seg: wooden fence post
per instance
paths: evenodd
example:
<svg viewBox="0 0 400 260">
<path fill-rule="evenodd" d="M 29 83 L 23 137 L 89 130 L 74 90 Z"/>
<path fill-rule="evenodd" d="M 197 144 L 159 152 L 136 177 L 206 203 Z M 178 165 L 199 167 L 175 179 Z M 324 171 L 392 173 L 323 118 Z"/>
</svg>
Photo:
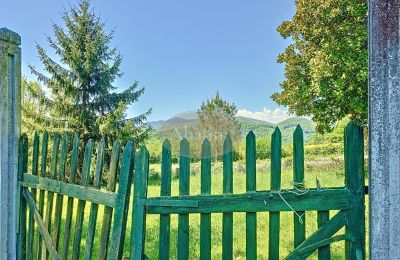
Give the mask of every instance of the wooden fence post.
<svg viewBox="0 0 400 260">
<path fill-rule="evenodd" d="M 345 161 L 345 182 L 346 186 L 355 197 L 354 201 L 351 201 L 352 207 L 347 213 L 347 217 L 346 234 L 355 239 L 355 241 L 350 241 L 346 240 L 346 244 L 345 248 L 346 252 L 346 259 L 365 259 L 365 234 L 364 191 L 364 151 L 363 128 L 352 122 L 347 125 L 345 129 L 345 143 L 344 147 Z"/>
<path fill-rule="evenodd" d="M 17 152 L 18 140 L 20 133 L 20 107 L 21 85 L 21 51 L 19 46 L 21 43 L 21 39 L 19 35 L 5 28 L 0 28 L 0 113 L 1 118 L 0 123 L 0 223 L 0 251 L 4 259 L 16 259 L 16 238 L 17 228 L 16 221 L 17 217 L 16 210 L 17 166 Z"/>
</svg>

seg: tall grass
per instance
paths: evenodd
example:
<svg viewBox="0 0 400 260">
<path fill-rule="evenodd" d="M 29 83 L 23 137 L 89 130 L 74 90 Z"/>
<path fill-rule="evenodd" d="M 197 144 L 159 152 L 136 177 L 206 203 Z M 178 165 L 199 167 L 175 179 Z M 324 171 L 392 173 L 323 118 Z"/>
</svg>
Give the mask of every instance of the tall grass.
<svg viewBox="0 0 400 260">
<path fill-rule="evenodd" d="M 305 186 L 309 188 L 316 187 L 316 180 L 318 179 L 322 187 L 339 187 L 344 186 L 344 177 L 343 160 L 339 158 L 321 158 L 306 160 L 305 169 Z M 147 215 L 145 254 L 151 259 L 158 259 L 159 215 Z M 288 255 L 293 248 L 293 222 L 294 214 L 290 212 L 282 212 L 281 219 L 280 253 L 281 257 Z M 245 213 L 234 213 L 234 259 L 245 259 L 246 252 L 245 225 Z M 259 259 L 267 259 L 268 253 L 268 212 L 257 213 L 257 253 Z M 200 214 L 191 214 L 189 218 L 190 226 L 190 236 L 189 251 L 190 259 L 198 259 L 200 255 Z M 222 214 L 212 214 L 212 259 L 218 259 L 222 258 Z M 257 168 L 257 190 L 268 190 L 270 185 L 270 170 L 268 161 L 259 161 Z M 243 162 L 234 162 L 234 193 L 244 193 L 246 188 L 245 177 L 245 166 Z M 160 193 L 159 179 L 160 175 L 160 165 L 154 164 L 150 166 L 151 180 L 148 189 L 148 197 L 157 197 Z M 222 164 L 218 162 L 212 165 L 212 194 L 222 194 Z M 200 163 L 191 163 L 190 190 L 191 195 L 200 194 Z M 282 189 L 288 189 L 292 187 L 292 163 L 291 159 L 285 159 L 282 164 Z M 177 236 L 178 218 L 176 214 L 171 216 L 171 242 L 170 259 L 177 259 Z M 310 235 L 317 230 L 317 212 L 306 212 L 306 236 Z M 95 260 L 98 256 L 101 224 L 104 207 L 100 206 L 96 230 L 95 246 L 93 256 Z M 332 259 L 343 259 L 344 253 L 344 242 L 338 242 L 331 245 Z M 129 256 L 130 232 L 132 211 L 131 203 L 128 219 L 124 249 L 124 256 Z M 90 203 L 86 203 L 85 218 L 82 240 L 81 257 L 83 258 L 87 228 L 88 217 L 90 210 Z M 178 181 L 176 175 L 172 182 L 172 195 L 178 195 Z M 63 221 L 61 232 L 60 248 L 62 248 L 64 225 Z M 63 219 L 65 219 L 66 205 L 64 198 Z M 177 171 L 177 165 L 173 165 L 173 173 Z M 316 251 L 309 259 L 316 259 Z M 331 211 L 330 216 L 334 216 L 335 212 Z M 76 213 L 77 200 L 74 205 Z M 72 252 L 71 241 L 69 252 Z M 73 238 L 73 230 L 70 238 Z"/>
</svg>

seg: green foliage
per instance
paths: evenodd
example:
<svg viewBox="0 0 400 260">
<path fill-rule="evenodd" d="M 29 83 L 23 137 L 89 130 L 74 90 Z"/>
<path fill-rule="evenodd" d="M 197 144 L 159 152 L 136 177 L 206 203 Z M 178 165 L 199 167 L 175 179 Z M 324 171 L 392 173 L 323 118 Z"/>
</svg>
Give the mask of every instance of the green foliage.
<svg viewBox="0 0 400 260">
<path fill-rule="evenodd" d="M 51 101 L 48 100 L 46 96 L 45 91 L 42 86 L 38 83 L 34 81 L 29 81 L 24 77 L 22 77 L 21 86 L 21 120 L 22 132 L 28 133 L 32 134 L 32 129 L 39 131 L 50 130 L 51 133 L 64 131 L 68 131 L 67 125 L 65 121 L 52 118 L 52 111 L 46 109 L 51 105 Z M 43 102 L 47 105 L 42 106 Z"/>
<path fill-rule="evenodd" d="M 212 145 L 215 158 L 219 158 L 222 154 L 222 145 L 226 136 L 229 134 L 233 140 L 238 140 L 240 137 L 240 125 L 235 117 L 237 110 L 236 106 L 232 102 L 232 104 L 227 101 L 222 99 L 218 92 L 217 92 L 215 97 L 204 102 L 202 104 L 198 111 L 199 122 L 198 127 L 201 133 L 210 140 Z"/>
<path fill-rule="evenodd" d="M 241 134 L 242 138 L 246 136 L 247 135 L 249 131 L 253 131 L 258 138 L 263 137 L 270 137 L 273 132 L 275 128 L 275 125 L 265 122 L 259 123 L 261 122 L 250 122 L 240 121 L 241 129 Z"/>
<path fill-rule="evenodd" d="M 113 32 L 105 33 L 105 24 L 90 8 L 88 0 L 79 1 L 79 6 L 72 6 L 69 10 L 65 10 L 62 14 L 64 26 L 53 24 L 53 30 L 55 38 L 47 38 L 49 45 L 57 56 L 60 63 L 51 58 L 45 49 L 41 45 L 36 46 L 45 72 L 41 72 L 31 65 L 30 70 L 45 87 L 37 86 L 38 91 L 31 93 L 37 93 L 35 102 L 48 112 L 44 114 L 49 122 L 46 126 L 56 125 L 59 121 L 63 122 L 66 128 L 81 132 L 84 140 L 91 138 L 98 140 L 103 134 L 111 142 L 115 139 L 120 138 L 124 140 L 131 139 L 139 142 L 147 137 L 149 127 L 145 121 L 150 111 L 131 119 L 126 119 L 126 111 L 128 106 L 137 101 L 144 92 L 144 88 L 138 88 L 137 81 L 121 93 L 116 92 L 117 87 L 113 85 L 114 81 L 122 76 L 120 69 L 122 58 L 115 47 L 109 47 L 113 36 Z M 44 95 L 45 91 L 49 95 Z"/>
<path fill-rule="evenodd" d="M 319 156 L 336 155 L 342 155 L 344 151 L 343 143 L 331 143 L 327 144 L 324 144 L 306 145 L 304 151 L 305 155 Z"/>
<path fill-rule="evenodd" d="M 282 91 L 274 94 L 272 98 L 279 103 L 288 107 L 289 111 L 301 116 L 312 116 L 313 121 L 317 123 L 317 132 L 328 132 L 335 126 L 337 121 L 348 116 L 364 125 L 367 121 L 367 77 L 368 73 L 367 60 L 367 2 L 358 0 L 297 0 L 296 5 L 297 11 L 290 21 L 283 22 L 277 29 L 284 38 L 292 38 L 293 41 L 278 58 L 278 62 L 285 64 L 285 73 L 286 79 L 281 83 Z"/>
</svg>

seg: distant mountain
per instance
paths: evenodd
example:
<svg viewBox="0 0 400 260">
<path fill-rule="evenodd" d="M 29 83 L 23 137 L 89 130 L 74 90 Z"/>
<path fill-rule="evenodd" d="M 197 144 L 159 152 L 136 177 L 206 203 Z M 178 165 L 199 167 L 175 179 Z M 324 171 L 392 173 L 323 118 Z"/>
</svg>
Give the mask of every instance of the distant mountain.
<svg viewBox="0 0 400 260">
<path fill-rule="evenodd" d="M 314 131 L 315 129 L 315 123 L 310 120 L 306 118 L 297 117 L 293 117 L 285 120 L 277 124 L 277 126 L 281 129 L 294 128 L 298 125 L 302 125 L 301 126 L 304 131 Z"/>
<path fill-rule="evenodd" d="M 197 123 L 199 121 L 196 119 L 186 119 L 179 117 L 174 117 L 172 118 L 167 120 L 162 123 L 159 128 L 167 129 L 174 128 L 184 127 L 191 126 Z"/>
<path fill-rule="evenodd" d="M 309 137 L 315 133 L 315 126 L 314 122 L 306 118 L 296 117 L 292 118 L 290 118 L 283 121 L 277 124 L 277 125 L 280 129 L 282 133 L 282 139 L 284 143 L 292 142 L 293 136 L 293 134 L 298 124 L 299 125 L 300 125 L 303 130 L 305 142 L 309 139 Z"/>
<path fill-rule="evenodd" d="M 256 137 L 260 138 L 265 137 L 269 137 L 273 132 L 276 126 L 275 124 L 268 122 L 260 120 L 243 117 L 237 117 L 238 120 L 241 125 L 242 138 L 243 137 L 244 137 L 251 131 L 253 131 L 256 136 Z"/>
<path fill-rule="evenodd" d="M 197 111 L 186 111 L 188 112 L 183 112 L 178 114 L 173 117 L 176 117 L 181 118 L 187 120 L 197 120 L 198 118 Z"/>
<path fill-rule="evenodd" d="M 250 118 L 245 117 L 241 116 L 236 116 L 236 119 L 240 122 L 246 123 L 263 124 L 272 124 L 266 121 Z"/>
<path fill-rule="evenodd" d="M 151 127 L 153 128 L 157 128 L 164 124 L 165 121 L 163 120 L 157 120 L 159 121 L 154 121 L 150 122 Z"/>
<path fill-rule="evenodd" d="M 238 116 L 237 119 L 241 125 L 242 131 L 242 137 L 245 137 L 249 131 L 253 131 L 258 138 L 270 137 L 276 127 L 280 128 L 282 135 L 283 142 L 288 143 L 292 142 L 293 133 L 297 125 L 301 125 L 304 132 L 305 141 L 307 141 L 310 136 L 315 133 L 315 124 L 310 120 L 306 118 L 295 117 L 287 119 L 277 124 L 241 116 Z M 174 137 L 178 133 L 181 135 L 195 126 L 198 122 L 197 111 L 188 111 L 176 115 L 167 120 L 163 120 L 155 121 L 150 123 L 155 130 L 155 136 L 161 136 L 165 137 L 173 135 Z"/>
</svg>

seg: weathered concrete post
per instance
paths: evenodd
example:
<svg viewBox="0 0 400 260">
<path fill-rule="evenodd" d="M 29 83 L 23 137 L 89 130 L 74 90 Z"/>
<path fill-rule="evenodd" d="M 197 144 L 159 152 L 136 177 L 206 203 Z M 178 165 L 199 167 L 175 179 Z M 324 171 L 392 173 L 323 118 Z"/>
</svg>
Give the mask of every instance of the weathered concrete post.
<svg viewBox="0 0 400 260">
<path fill-rule="evenodd" d="M 399 28 L 400 0 L 369 0 L 369 128 L 370 190 L 370 259 L 400 259 L 400 138 L 400 32 Z"/>
<path fill-rule="evenodd" d="M 16 193 L 17 181 L 17 143 L 20 132 L 20 108 L 21 86 L 21 52 L 19 47 L 21 40 L 19 35 L 5 28 L 1 28 L 0 31 L 0 118 L 0 259 L 16 259 Z"/>
</svg>

